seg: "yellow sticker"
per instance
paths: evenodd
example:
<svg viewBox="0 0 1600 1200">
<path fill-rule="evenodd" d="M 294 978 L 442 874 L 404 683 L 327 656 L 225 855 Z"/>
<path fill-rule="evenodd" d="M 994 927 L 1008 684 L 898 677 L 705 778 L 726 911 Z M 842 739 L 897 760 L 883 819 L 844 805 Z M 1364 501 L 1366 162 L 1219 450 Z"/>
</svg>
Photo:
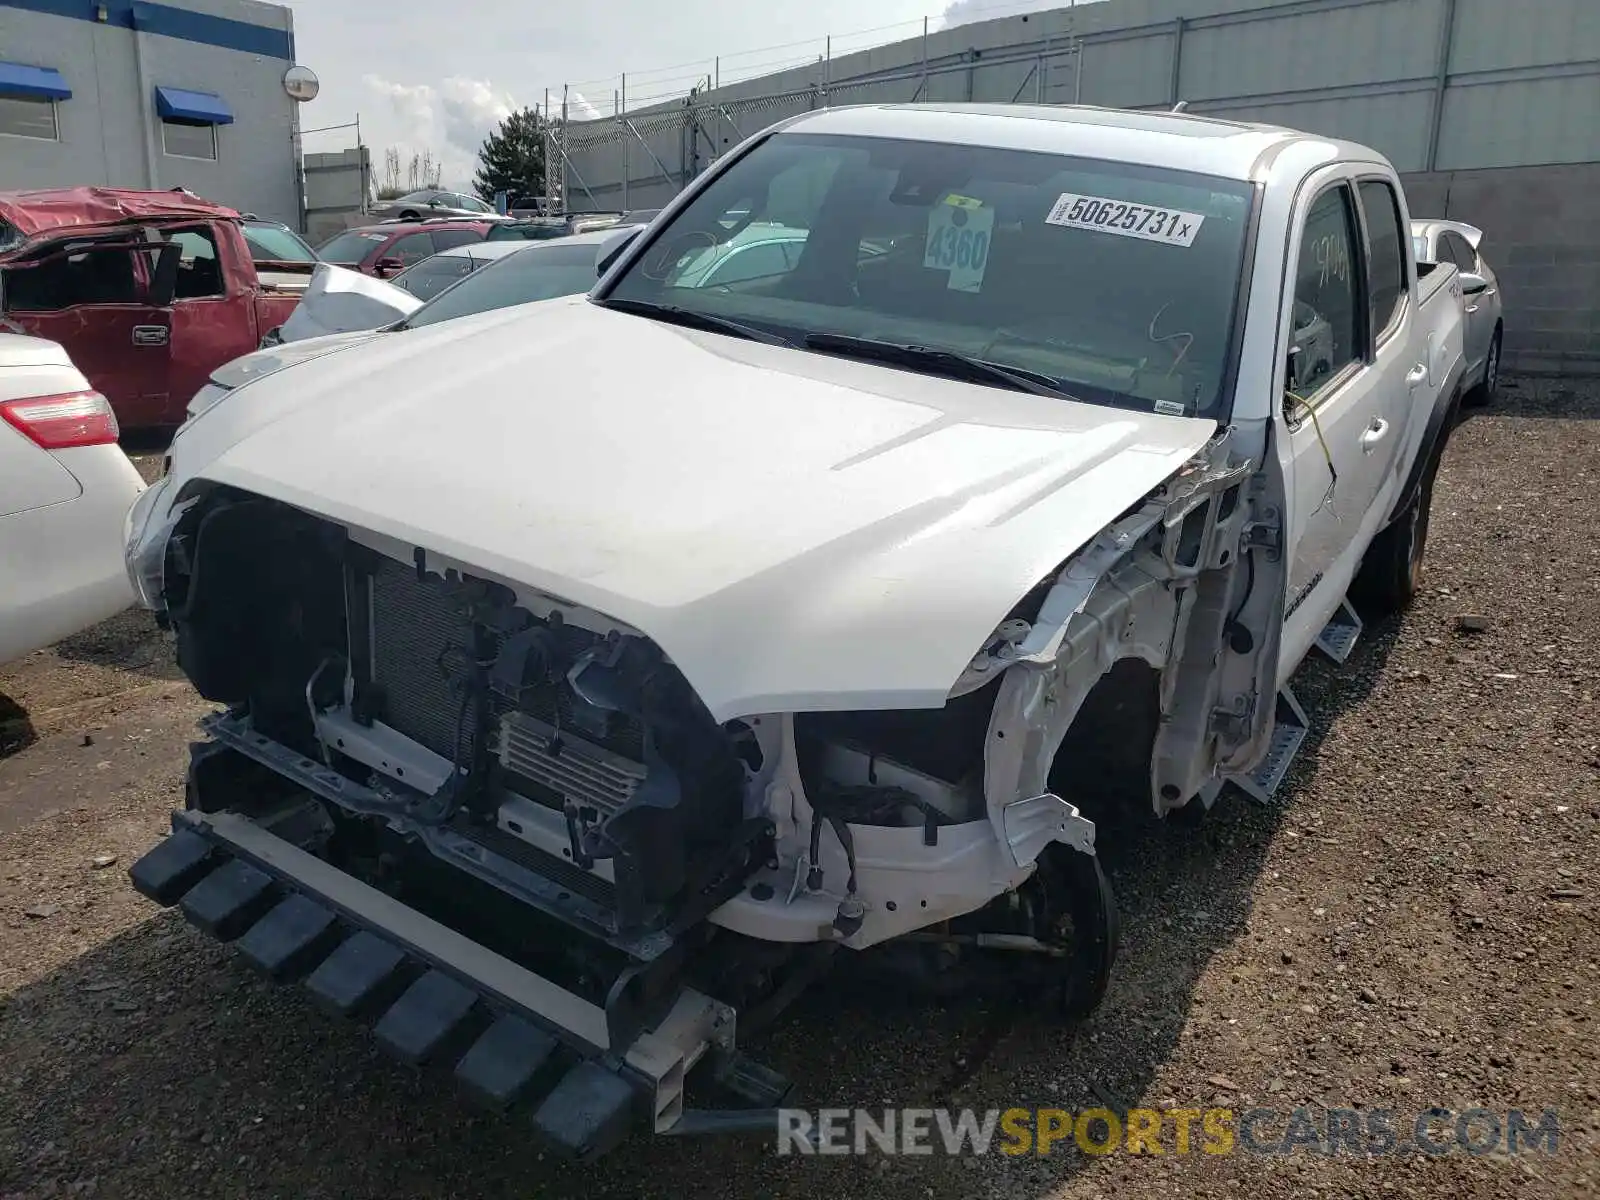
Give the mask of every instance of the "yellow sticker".
<svg viewBox="0 0 1600 1200">
<path fill-rule="evenodd" d="M 951 193 L 945 197 L 943 203 L 957 207 L 971 209 L 978 209 L 983 207 L 982 201 L 976 199 Z"/>
</svg>

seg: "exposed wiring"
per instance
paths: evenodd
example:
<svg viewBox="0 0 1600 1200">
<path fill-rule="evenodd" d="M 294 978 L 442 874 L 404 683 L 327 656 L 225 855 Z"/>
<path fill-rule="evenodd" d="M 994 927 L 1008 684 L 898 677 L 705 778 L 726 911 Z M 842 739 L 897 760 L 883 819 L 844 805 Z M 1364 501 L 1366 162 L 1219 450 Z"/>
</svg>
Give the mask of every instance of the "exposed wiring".
<svg viewBox="0 0 1600 1200">
<path fill-rule="evenodd" d="M 1179 340 L 1183 342 L 1182 349 L 1175 352 L 1175 356 L 1164 377 L 1169 379 L 1180 365 L 1191 348 L 1195 339 L 1191 332 L 1183 331 L 1162 335 L 1156 334 L 1156 328 L 1161 318 L 1173 302 L 1169 301 L 1154 314 L 1147 329 L 1147 335 L 1151 341 L 1162 344 Z"/>
<path fill-rule="evenodd" d="M 1285 395 L 1303 409 L 1309 417 L 1316 437 L 1323 451 L 1330 476 L 1329 486 L 1318 505 L 1311 515 L 1315 515 L 1325 507 L 1329 508 L 1336 520 L 1343 521 L 1333 503 L 1338 477 L 1332 454 L 1321 429 L 1316 410 L 1306 399 L 1294 392 L 1286 389 Z"/>
</svg>

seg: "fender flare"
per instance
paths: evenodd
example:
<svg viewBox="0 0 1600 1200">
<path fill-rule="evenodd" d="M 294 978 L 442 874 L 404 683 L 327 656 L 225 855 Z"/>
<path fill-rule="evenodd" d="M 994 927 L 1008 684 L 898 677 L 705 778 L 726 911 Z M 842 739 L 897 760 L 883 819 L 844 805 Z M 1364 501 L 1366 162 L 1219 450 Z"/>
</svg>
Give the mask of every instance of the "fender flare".
<svg viewBox="0 0 1600 1200">
<path fill-rule="evenodd" d="M 1457 422 L 1461 407 L 1464 367 L 1458 366 L 1453 373 L 1445 394 L 1449 398 L 1435 405 L 1430 415 L 1419 447 L 1393 509 L 1385 522 L 1385 528 L 1391 524 L 1415 502 L 1420 495 L 1430 464 L 1442 456 Z"/>
</svg>

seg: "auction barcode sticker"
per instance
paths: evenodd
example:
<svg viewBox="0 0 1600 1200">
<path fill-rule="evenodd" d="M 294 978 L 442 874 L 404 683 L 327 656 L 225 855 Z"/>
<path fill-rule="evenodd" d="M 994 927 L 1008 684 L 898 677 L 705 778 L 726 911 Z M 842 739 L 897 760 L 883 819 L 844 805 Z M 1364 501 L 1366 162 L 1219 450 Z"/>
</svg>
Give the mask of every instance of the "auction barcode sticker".
<svg viewBox="0 0 1600 1200">
<path fill-rule="evenodd" d="M 1047 224 L 1095 231 L 1188 247 L 1192 245 L 1205 219 L 1202 214 L 1106 198 L 1066 193 L 1060 196 L 1045 219 Z"/>
</svg>

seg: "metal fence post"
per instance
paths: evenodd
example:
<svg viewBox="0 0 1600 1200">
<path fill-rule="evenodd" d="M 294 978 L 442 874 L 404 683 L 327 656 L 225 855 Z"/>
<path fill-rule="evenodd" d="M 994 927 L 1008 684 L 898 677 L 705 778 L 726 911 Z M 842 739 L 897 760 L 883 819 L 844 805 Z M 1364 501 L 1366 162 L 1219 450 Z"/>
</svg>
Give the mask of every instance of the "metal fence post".
<svg viewBox="0 0 1600 1200">
<path fill-rule="evenodd" d="M 621 107 L 620 120 L 623 133 L 622 142 L 623 159 L 622 206 L 625 212 L 629 209 L 629 191 L 631 175 L 631 144 L 627 135 L 628 118 L 627 113 L 626 73 L 621 75 L 620 99 Z"/>
<path fill-rule="evenodd" d="M 1168 104 L 1174 106 L 1183 98 L 1181 94 L 1181 60 L 1183 39 L 1187 20 L 1181 16 L 1175 19 L 1170 64 L 1170 74 Z"/>
<path fill-rule="evenodd" d="M 1448 70 L 1452 47 L 1456 13 L 1456 0 L 1443 0 L 1436 66 L 1436 76 L 1430 117 L 1429 134 L 1424 169 L 1427 173 L 1436 171 L 1445 97 L 1448 84 Z"/>
</svg>

